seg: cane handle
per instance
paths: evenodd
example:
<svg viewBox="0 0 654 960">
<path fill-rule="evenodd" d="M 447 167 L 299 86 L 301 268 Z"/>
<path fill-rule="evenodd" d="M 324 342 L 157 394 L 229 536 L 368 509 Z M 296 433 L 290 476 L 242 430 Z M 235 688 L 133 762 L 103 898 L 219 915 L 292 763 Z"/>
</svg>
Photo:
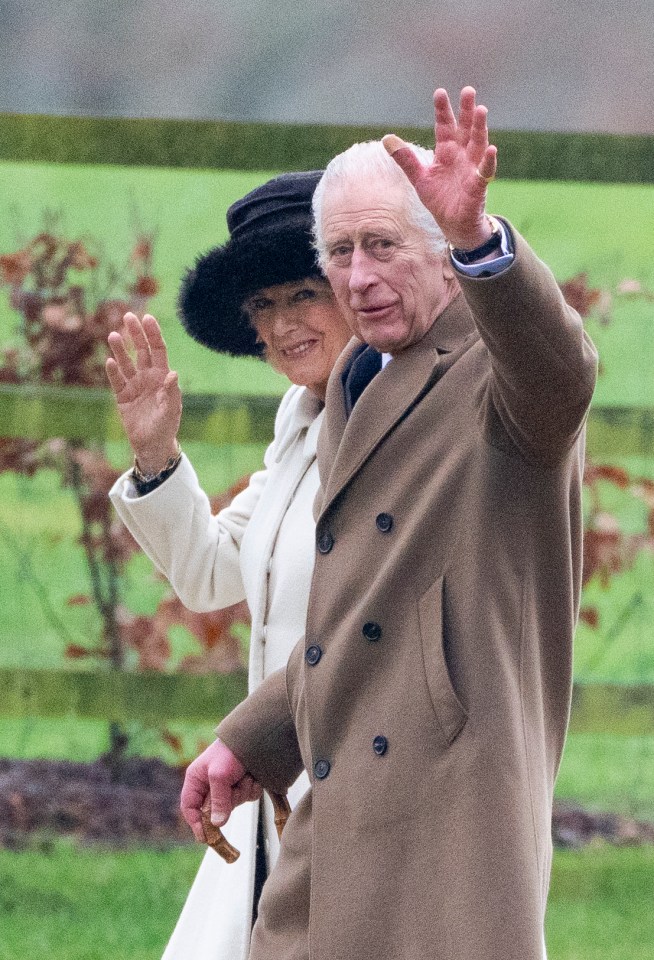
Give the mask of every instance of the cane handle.
<svg viewBox="0 0 654 960">
<path fill-rule="evenodd" d="M 212 823 L 210 817 L 211 813 L 210 804 L 205 804 L 201 811 L 203 828 L 207 844 L 229 864 L 233 863 L 240 857 L 240 852 L 225 838 L 220 829 Z M 274 813 L 274 820 L 279 839 L 281 839 L 282 833 L 291 811 L 287 796 L 269 791 L 269 795 L 273 805 Z"/>
<path fill-rule="evenodd" d="M 283 831 L 291 812 L 291 808 L 286 795 L 268 791 L 273 805 L 274 813 L 274 820 L 277 831 L 278 837 L 281 841 Z"/>
</svg>

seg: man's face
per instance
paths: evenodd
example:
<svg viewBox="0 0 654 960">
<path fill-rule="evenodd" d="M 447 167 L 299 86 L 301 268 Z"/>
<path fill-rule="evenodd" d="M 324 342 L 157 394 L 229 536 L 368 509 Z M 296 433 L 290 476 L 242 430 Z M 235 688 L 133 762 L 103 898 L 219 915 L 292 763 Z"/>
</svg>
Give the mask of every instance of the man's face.
<svg viewBox="0 0 654 960">
<path fill-rule="evenodd" d="M 343 184 L 336 185 L 325 194 L 322 210 L 322 227 L 326 251 L 325 271 L 341 309 L 356 336 L 382 352 L 396 354 L 423 337 L 455 293 L 457 287 L 452 269 L 445 256 L 430 251 L 424 234 L 406 218 L 406 194 L 398 184 L 387 179 L 373 183 L 357 178 Z"/>
</svg>

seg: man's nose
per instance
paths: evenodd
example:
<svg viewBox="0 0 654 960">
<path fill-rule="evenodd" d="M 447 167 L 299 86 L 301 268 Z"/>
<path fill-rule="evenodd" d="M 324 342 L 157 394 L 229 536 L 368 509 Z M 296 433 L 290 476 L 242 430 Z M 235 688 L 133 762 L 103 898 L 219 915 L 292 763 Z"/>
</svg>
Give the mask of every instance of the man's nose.
<svg viewBox="0 0 654 960">
<path fill-rule="evenodd" d="M 375 282 L 376 278 L 370 258 L 362 248 L 355 248 L 352 253 L 350 268 L 349 285 L 350 291 L 355 292 L 362 292 Z"/>
</svg>

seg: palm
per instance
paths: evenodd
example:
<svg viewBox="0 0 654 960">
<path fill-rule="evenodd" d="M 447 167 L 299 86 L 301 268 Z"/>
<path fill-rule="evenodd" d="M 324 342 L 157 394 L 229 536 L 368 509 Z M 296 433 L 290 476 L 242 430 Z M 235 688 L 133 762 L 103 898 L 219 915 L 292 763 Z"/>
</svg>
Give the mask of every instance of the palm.
<svg viewBox="0 0 654 960">
<path fill-rule="evenodd" d="M 175 392 L 164 389 L 164 383 L 168 372 L 157 368 L 140 370 L 115 394 L 121 419 L 132 446 L 136 449 L 146 446 L 155 446 L 176 435 L 179 425 L 181 409 L 181 394 L 178 386 Z"/>
<path fill-rule="evenodd" d="M 468 150 L 463 144 L 456 142 L 448 142 L 436 145 L 434 163 L 425 173 L 415 186 L 421 201 L 429 209 L 438 213 L 437 220 L 443 228 L 447 227 L 446 236 L 451 233 L 450 224 L 456 224 L 474 219 L 478 214 L 480 205 L 479 186 L 481 182 L 477 174 L 478 161 L 472 161 Z"/>
<path fill-rule="evenodd" d="M 113 356 L 107 360 L 107 373 L 117 401 L 118 409 L 127 436 L 140 462 L 151 464 L 166 460 L 174 448 L 181 418 L 182 400 L 176 374 L 169 368 L 165 344 L 155 317 L 146 314 L 141 324 L 135 314 L 129 313 L 123 317 L 127 336 L 114 332 L 108 337 Z M 135 349 L 135 360 L 127 352 L 130 339 Z"/>
</svg>

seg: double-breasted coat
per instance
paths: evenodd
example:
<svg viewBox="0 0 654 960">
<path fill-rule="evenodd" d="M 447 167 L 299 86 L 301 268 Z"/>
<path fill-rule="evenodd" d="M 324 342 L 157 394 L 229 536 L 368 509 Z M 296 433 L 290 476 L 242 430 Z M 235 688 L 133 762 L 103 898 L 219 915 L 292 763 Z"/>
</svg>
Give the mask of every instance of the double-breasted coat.
<svg viewBox="0 0 654 960">
<path fill-rule="evenodd" d="M 264 469 L 252 475 L 248 487 L 215 517 L 186 456 L 169 480 L 146 496 L 138 497 L 126 472 L 109 492 L 119 515 L 188 608 L 206 611 L 221 608 L 247 598 L 252 620 L 249 662 L 249 690 L 286 663 L 290 652 L 304 633 L 307 603 L 314 558 L 314 527 L 312 508 L 319 482 L 315 450 L 324 406 L 305 388 L 292 386 L 282 399 L 275 423 L 275 437 L 264 457 Z M 224 832 L 241 853 L 239 861 L 229 866 L 208 849 L 162 960 L 246 960 L 249 950 L 252 919 L 258 804 L 245 804 L 235 812 Z M 266 799 L 266 839 L 270 866 L 277 860 L 278 844 L 273 812 Z M 294 804 L 309 785 L 304 773 L 292 788 L 289 798 Z"/>
<path fill-rule="evenodd" d="M 541 960 L 543 921 L 550 873 L 552 793 L 569 714 L 573 633 L 579 604 L 582 536 L 581 492 L 585 419 L 596 377 L 596 354 L 575 311 L 567 306 L 550 271 L 515 232 L 515 260 L 507 270 L 489 279 L 460 279 L 462 290 L 422 340 L 401 352 L 373 379 L 346 420 L 341 377 L 357 344 L 342 356 L 330 380 L 318 451 L 322 489 L 317 505 L 316 552 L 305 639 L 292 652 L 287 669 L 274 675 L 222 722 L 217 733 L 261 783 L 282 790 L 304 763 L 311 775 L 311 788 L 290 817 L 276 867 L 265 886 L 252 939 L 251 960 Z"/>
</svg>

